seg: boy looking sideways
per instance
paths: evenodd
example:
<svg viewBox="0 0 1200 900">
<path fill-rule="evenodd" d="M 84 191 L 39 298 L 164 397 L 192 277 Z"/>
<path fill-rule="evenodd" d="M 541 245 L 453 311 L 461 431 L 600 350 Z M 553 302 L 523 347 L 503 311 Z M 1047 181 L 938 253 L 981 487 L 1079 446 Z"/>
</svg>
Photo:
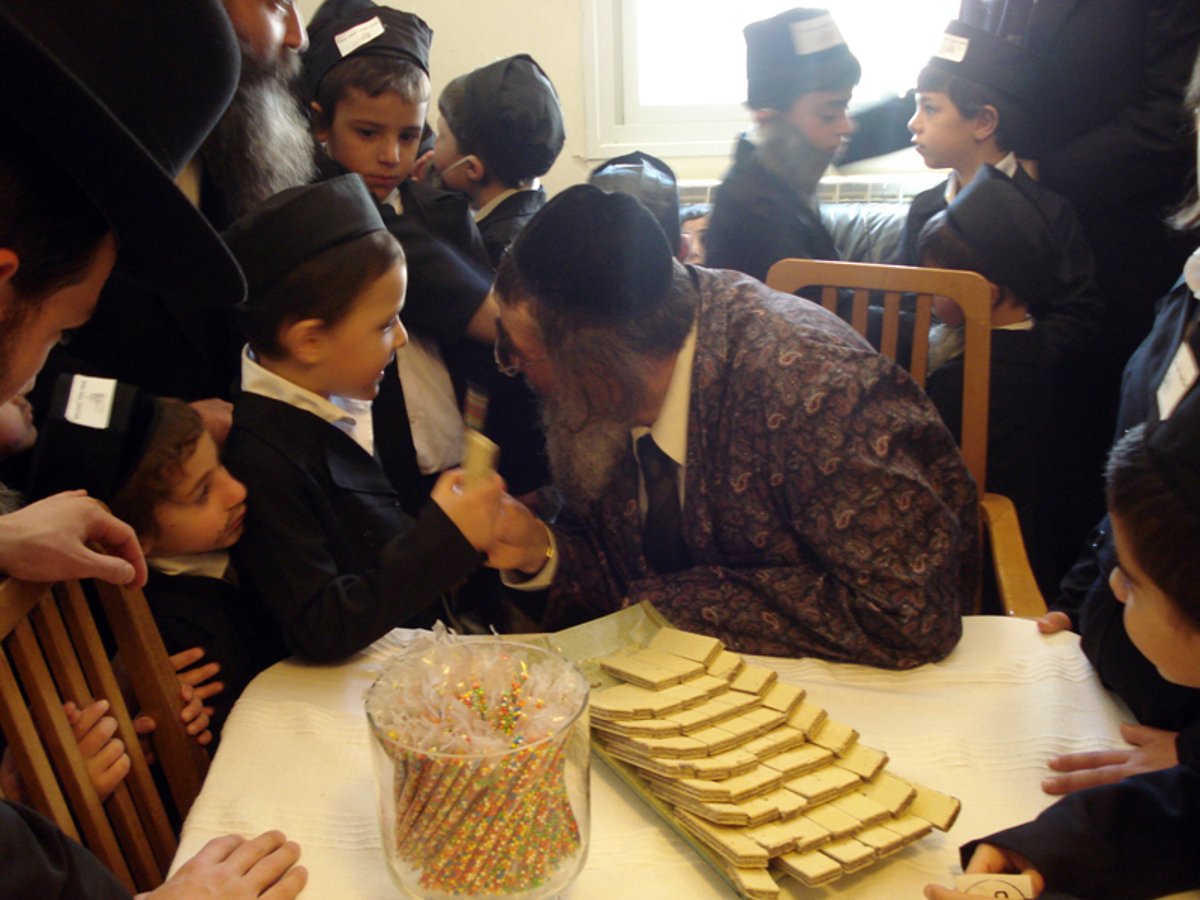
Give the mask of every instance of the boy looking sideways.
<svg viewBox="0 0 1200 900">
<path fill-rule="evenodd" d="M 243 317 L 249 344 L 242 358 L 242 387 L 225 453 L 230 470 L 246 484 L 255 500 L 247 514 L 245 535 L 232 551 L 240 578 L 266 610 L 289 652 L 314 661 L 338 660 L 358 651 L 397 625 L 432 622 L 440 595 L 472 573 L 491 544 L 502 491 L 502 480 L 494 474 L 468 486 L 460 469 L 441 474 L 415 521 L 404 511 L 397 485 L 391 483 L 375 458 L 372 405 L 393 356 L 408 338 L 399 320 L 407 279 L 402 248 L 386 230 L 373 199 L 358 176 L 348 175 L 281 193 L 233 225 L 225 239 L 244 270 L 250 290 Z"/>
</svg>

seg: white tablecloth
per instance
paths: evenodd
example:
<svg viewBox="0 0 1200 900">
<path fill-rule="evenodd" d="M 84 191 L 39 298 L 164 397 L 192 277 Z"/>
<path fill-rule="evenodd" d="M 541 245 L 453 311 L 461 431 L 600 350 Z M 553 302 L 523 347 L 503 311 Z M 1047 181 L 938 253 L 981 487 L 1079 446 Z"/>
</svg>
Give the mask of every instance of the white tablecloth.
<svg viewBox="0 0 1200 900">
<path fill-rule="evenodd" d="M 863 743 L 889 753 L 888 771 L 960 798 L 963 812 L 949 834 L 936 833 L 896 856 L 819 891 L 805 891 L 798 883 L 782 879 L 795 897 L 917 898 L 930 880 L 949 884 L 958 870 L 958 844 L 1033 817 L 1052 800 L 1038 787 L 1051 754 L 1124 746 L 1116 727 L 1130 717 L 1099 685 L 1073 634 L 1041 636 L 1032 621 L 970 616 L 961 643 L 944 662 L 902 673 L 802 659 L 755 658 L 779 672 L 781 680 L 800 685 L 835 719 L 859 729 Z M 262 673 L 247 689 L 226 723 L 223 739 L 202 792 L 185 823 L 176 864 L 193 856 L 209 838 L 231 832 L 250 835 L 276 827 L 300 844 L 309 874 L 307 898 L 394 898 L 400 893 L 390 877 L 380 839 L 362 695 L 407 633 L 397 630 L 346 664 L 330 667 L 283 662 Z M 592 842 L 586 868 L 566 894 L 572 900 L 732 897 L 735 893 L 601 762 L 592 757 Z"/>
</svg>

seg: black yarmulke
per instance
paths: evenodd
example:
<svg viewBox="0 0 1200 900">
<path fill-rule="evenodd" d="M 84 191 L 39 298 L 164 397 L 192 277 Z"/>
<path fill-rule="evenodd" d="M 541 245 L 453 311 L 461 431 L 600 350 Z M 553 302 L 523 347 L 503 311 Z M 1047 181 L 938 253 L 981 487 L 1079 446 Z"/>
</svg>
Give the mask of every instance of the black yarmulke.
<svg viewBox="0 0 1200 900">
<path fill-rule="evenodd" d="M 861 66 L 844 41 L 830 13 L 825 9 L 796 8 L 748 25 L 744 29 L 747 52 L 748 105 L 752 108 L 787 110 L 801 95 L 817 91 L 839 89 L 857 84 L 861 76 Z"/>
<path fill-rule="evenodd" d="M 632 195 L 642 202 L 656 218 L 670 242 L 678 246 L 680 238 L 679 213 L 679 195 L 676 177 L 672 169 L 660 159 L 640 151 L 636 151 L 609 160 L 596 167 L 589 176 L 588 182 L 606 192 L 620 192 Z"/>
<path fill-rule="evenodd" d="M 328 248 L 385 228 L 377 206 L 361 178 L 355 174 L 347 174 L 326 181 L 287 189 L 273 196 L 234 223 L 224 234 L 226 243 L 241 266 L 249 287 L 246 304 L 252 307 L 262 291 L 279 281 L 303 262 Z"/>
<path fill-rule="evenodd" d="M 529 223 L 511 247 L 515 268 L 535 296 L 542 302 L 561 311 L 603 320 L 619 320 L 633 318 L 657 307 L 668 294 L 673 272 L 673 257 L 661 229 L 651 213 L 637 199 L 622 193 L 608 194 L 590 185 L 576 185 L 555 196 Z"/>
<path fill-rule="evenodd" d="M 1037 93 L 1036 62 L 1033 53 L 1020 45 L 954 19 L 947 25 L 938 49 L 927 64 L 994 90 L 1024 108 L 1032 107 Z"/>
</svg>

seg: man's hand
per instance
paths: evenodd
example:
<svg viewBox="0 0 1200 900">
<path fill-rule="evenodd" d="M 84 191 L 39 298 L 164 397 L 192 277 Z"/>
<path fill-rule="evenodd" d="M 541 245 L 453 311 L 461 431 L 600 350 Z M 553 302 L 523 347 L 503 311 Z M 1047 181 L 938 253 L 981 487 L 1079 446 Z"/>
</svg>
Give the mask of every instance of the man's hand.
<svg viewBox="0 0 1200 900">
<path fill-rule="evenodd" d="M 64 703 L 63 708 L 85 761 L 89 777 L 97 793 L 102 801 L 107 799 L 130 771 L 131 762 L 122 740 L 116 737 L 117 723 L 115 718 L 106 714 L 110 707 L 108 700 L 98 699 L 81 709 L 73 702 Z"/>
<path fill-rule="evenodd" d="M 171 878 L 155 891 L 137 895 L 137 900 L 203 900 L 208 897 L 217 900 L 250 900 L 257 897 L 266 900 L 291 900 L 299 894 L 307 880 L 307 870 L 294 865 L 301 854 L 298 845 L 288 841 L 279 831 L 270 831 L 250 840 L 230 835 L 211 840 Z"/>
<path fill-rule="evenodd" d="M 205 428 L 212 437 L 219 451 L 222 449 L 232 425 L 233 405 L 229 402 L 216 397 L 189 402 L 190 407 L 198 413 Z"/>
<path fill-rule="evenodd" d="M 0 572 L 26 581 L 49 582 L 67 579 L 96 578 L 113 583 L 141 587 L 145 584 L 147 575 L 145 560 L 133 529 L 107 512 L 83 490 L 56 494 L 0 518 Z M 99 545 L 104 552 L 89 549 L 88 543 Z"/>
<path fill-rule="evenodd" d="M 549 529 L 525 506 L 506 494 L 501 499 L 500 514 L 496 522 L 494 543 L 487 551 L 486 566 L 499 569 L 518 570 L 528 574 L 536 574 L 546 562 L 549 539 Z"/>
<path fill-rule="evenodd" d="M 1130 750 L 1114 750 L 1076 753 L 1052 757 L 1048 764 L 1051 769 L 1067 774 L 1047 777 L 1042 782 L 1043 791 L 1050 794 L 1065 794 L 1090 787 L 1117 782 L 1132 775 L 1169 768 L 1178 764 L 1176 741 L 1177 733 L 1135 724 L 1121 724 L 1121 736 L 1134 747 Z"/>
<path fill-rule="evenodd" d="M 1039 631 L 1043 634 L 1051 634 L 1070 629 L 1071 623 L 1070 617 L 1066 613 L 1059 611 L 1050 611 L 1036 620 Z"/>
<path fill-rule="evenodd" d="M 1023 856 L 1013 851 L 987 844 L 979 844 L 965 870 L 965 874 L 1010 873 L 1024 874 L 1030 877 L 1034 890 L 1034 897 L 1039 896 L 1045 889 L 1044 877 Z M 931 900 L 973 900 L 973 896 L 935 884 L 929 884 L 924 890 L 925 896 Z"/>
</svg>

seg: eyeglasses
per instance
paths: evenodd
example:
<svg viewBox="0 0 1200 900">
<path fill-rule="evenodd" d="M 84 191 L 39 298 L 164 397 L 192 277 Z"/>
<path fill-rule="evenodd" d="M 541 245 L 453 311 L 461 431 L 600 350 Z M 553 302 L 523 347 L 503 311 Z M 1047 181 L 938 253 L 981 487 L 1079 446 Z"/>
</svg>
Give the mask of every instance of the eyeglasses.
<svg viewBox="0 0 1200 900">
<path fill-rule="evenodd" d="M 512 340 L 505 330 L 499 317 L 496 318 L 496 331 L 497 335 L 493 349 L 494 360 L 498 370 L 507 377 L 515 377 L 529 367 L 545 360 L 545 357 L 531 360 L 524 360 L 520 358 L 520 354 L 513 344 Z"/>
</svg>

